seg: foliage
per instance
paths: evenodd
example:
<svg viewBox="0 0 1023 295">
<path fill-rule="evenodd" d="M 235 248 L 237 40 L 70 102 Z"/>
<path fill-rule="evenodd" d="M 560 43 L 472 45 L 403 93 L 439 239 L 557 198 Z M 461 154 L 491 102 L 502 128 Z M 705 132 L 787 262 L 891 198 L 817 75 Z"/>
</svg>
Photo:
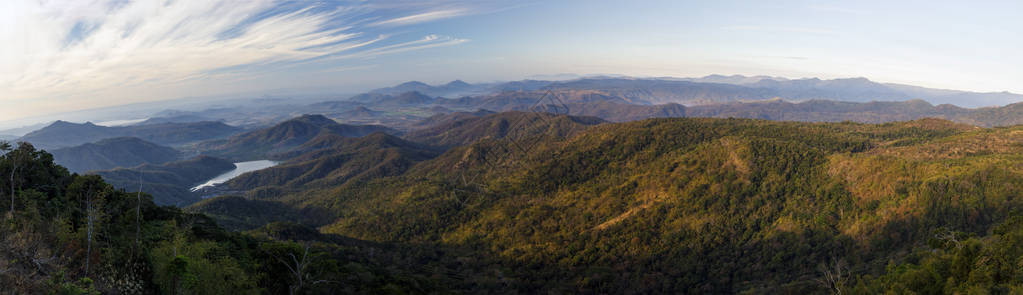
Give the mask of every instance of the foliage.
<svg viewBox="0 0 1023 295">
<path fill-rule="evenodd" d="M 139 199 L 135 193 L 115 189 L 98 176 L 70 174 L 65 168 L 53 164 L 51 155 L 22 142 L 14 149 L 0 156 L 0 169 L 5 179 L 11 179 L 10 168 L 15 160 L 20 167 L 14 175 L 14 212 L 4 205 L 4 219 L 0 229 L 0 284 L 5 292 L 24 294 L 46 293 L 51 294 L 208 294 L 285 293 L 298 282 L 278 268 L 279 259 L 287 250 L 272 252 L 265 249 L 294 249 L 294 242 L 279 242 L 269 237 L 259 238 L 223 230 L 205 216 L 185 213 L 175 207 L 158 207 L 146 193 Z M 358 260 L 352 259 L 327 259 L 343 248 L 339 245 L 317 245 L 306 250 L 312 261 L 305 269 L 308 273 L 339 281 L 349 275 L 343 267 Z M 359 260 L 365 268 L 376 272 L 381 279 L 347 287 L 350 292 L 379 289 L 386 285 L 403 292 L 413 288 L 423 291 L 422 284 L 408 285 L 405 272 L 398 270 L 384 270 L 372 261 Z M 301 293 L 323 294 L 337 286 L 325 284 L 306 284 Z M 356 255 L 361 251 L 376 251 L 376 247 L 353 250 Z M 4 196 L 11 192 L 2 190 Z"/>
</svg>

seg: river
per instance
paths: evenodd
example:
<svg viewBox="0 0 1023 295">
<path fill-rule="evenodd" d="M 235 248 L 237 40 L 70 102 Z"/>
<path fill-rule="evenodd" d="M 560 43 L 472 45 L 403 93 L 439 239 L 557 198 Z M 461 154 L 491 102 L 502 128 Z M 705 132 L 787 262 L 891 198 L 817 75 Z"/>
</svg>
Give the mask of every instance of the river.
<svg viewBox="0 0 1023 295">
<path fill-rule="evenodd" d="M 251 161 L 235 163 L 236 168 L 232 170 L 217 176 L 204 183 L 192 188 L 191 191 L 195 192 L 206 187 L 211 187 L 215 185 L 223 183 L 243 174 L 249 172 L 272 167 L 278 164 L 277 162 L 268 160 L 259 160 L 255 161 Z"/>
</svg>

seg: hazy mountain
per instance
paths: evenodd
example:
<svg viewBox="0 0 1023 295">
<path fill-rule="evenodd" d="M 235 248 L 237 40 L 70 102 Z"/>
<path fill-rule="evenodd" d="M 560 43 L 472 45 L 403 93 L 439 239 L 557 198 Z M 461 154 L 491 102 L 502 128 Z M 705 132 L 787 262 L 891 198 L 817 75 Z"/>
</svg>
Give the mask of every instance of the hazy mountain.
<svg viewBox="0 0 1023 295">
<path fill-rule="evenodd" d="M 446 84 L 433 86 L 417 81 L 412 81 L 404 83 L 391 87 L 376 89 L 369 93 L 391 95 L 396 95 L 409 92 L 418 92 L 428 96 L 439 97 L 454 97 L 480 93 L 487 90 L 488 85 L 484 84 L 476 85 L 470 84 L 460 80 L 455 80 Z"/>
<path fill-rule="evenodd" d="M 343 112 L 355 109 L 360 107 L 364 108 L 364 103 L 348 100 L 343 101 L 328 101 L 311 104 L 306 107 L 309 111 L 330 112 L 334 112 L 339 111 Z M 371 99 L 366 96 L 362 96 L 371 101 L 377 100 L 375 99 Z"/>
<path fill-rule="evenodd" d="M 540 136 L 552 136 L 565 137 L 584 130 L 590 126 L 606 122 L 598 118 L 592 117 L 580 117 L 527 112 L 504 112 L 479 117 L 471 116 L 456 120 L 442 120 L 430 127 L 412 131 L 404 137 L 408 140 L 424 144 L 443 147 L 452 147 L 470 144 L 483 139 L 522 138 Z"/>
<path fill-rule="evenodd" d="M 205 156 L 200 156 L 188 160 L 158 164 L 145 164 L 137 167 L 95 171 L 89 173 L 102 176 L 109 183 L 118 188 L 128 191 L 137 191 L 140 185 L 139 181 L 141 176 L 141 186 L 143 191 L 153 196 L 153 201 L 160 205 L 167 205 L 184 206 L 195 202 L 201 199 L 201 195 L 191 192 L 190 188 L 224 173 L 236 168 L 232 162 L 221 159 Z"/>
<path fill-rule="evenodd" d="M 917 86 L 898 84 L 885 84 L 886 86 L 899 91 L 916 98 L 922 98 L 934 104 L 950 104 L 965 107 L 985 107 L 1002 106 L 1014 103 L 1023 102 L 1023 95 L 1007 92 L 993 92 L 985 93 L 951 90 L 926 88 Z"/>
<path fill-rule="evenodd" d="M 662 118 L 685 117 L 687 113 L 687 107 L 674 103 L 654 105 L 638 105 L 621 103 L 606 101 L 597 101 L 599 102 L 579 103 L 574 103 L 566 104 L 569 110 L 568 114 L 575 116 L 587 116 L 600 118 L 614 122 L 623 122 L 640 120 L 652 118 Z"/>
<path fill-rule="evenodd" d="M 1006 92 L 996 92 L 986 93 L 930 88 L 909 85 L 890 83 L 877 83 L 864 78 L 856 78 L 825 80 L 815 78 L 797 79 L 788 79 L 779 77 L 759 76 L 750 77 L 739 75 L 728 76 L 716 75 L 712 75 L 700 78 L 685 78 L 686 81 L 710 83 L 722 83 L 753 87 L 767 88 L 777 91 L 777 96 L 792 100 L 820 99 L 863 102 L 876 101 L 900 101 L 912 99 L 921 99 L 933 104 L 952 104 L 962 107 L 976 107 L 999 106 L 1023 101 L 1023 95 Z"/>
<path fill-rule="evenodd" d="M 717 83 L 726 84 L 745 85 L 758 83 L 762 80 L 787 81 L 789 79 L 781 77 L 761 76 L 753 76 L 749 77 L 741 75 L 735 75 L 727 76 L 714 74 L 699 78 L 659 78 L 657 79 L 674 80 L 707 83 Z"/>
<path fill-rule="evenodd" d="M 347 118 L 366 118 L 375 117 L 383 114 L 383 112 L 372 110 L 363 106 L 359 106 L 347 111 L 341 112 L 336 114 L 336 116 Z"/>
<path fill-rule="evenodd" d="M 150 118 L 144 121 L 138 123 L 133 125 L 150 125 L 154 124 L 175 123 L 204 122 L 202 121 L 218 121 L 205 116 L 194 114 L 180 114 L 171 116 Z"/>
<path fill-rule="evenodd" d="M 496 112 L 484 109 L 480 109 L 473 112 L 454 112 L 434 115 L 420 121 L 413 125 L 414 129 L 418 129 L 432 127 L 441 124 L 449 123 L 460 120 L 465 119 L 485 116 L 495 114 Z"/>
<path fill-rule="evenodd" d="M 29 125 L 17 128 L 8 129 L 0 130 L 0 134 L 3 136 L 7 136 L 8 138 L 12 136 L 15 138 L 22 136 L 26 134 L 43 128 L 53 123 L 52 121 L 47 123 L 42 123 Z"/>
<path fill-rule="evenodd" d="M 653 104 L 676 103 L 686 105 L 697 105 L 741 101 L 770 99 L 777 96 L 777 92 L 771 89 L 754 87 L 748 87 L 728 84 L 704 83 L 647 79 L 622 79 L 583 79 L 552 84 L 550 89 L 567 90 L 591 90 L 609 96 L 622 98 L 631 103 L 638 104 Z"/>
<path fill-rule="evenodd" d="M 347 137 L 360 137 L 375 132 L 382 132 L 396 134 L 397 131 L 386 127 L 373 125 L 354 125 L 340 124 L 335 121 L 320 115 L 304 115 L 280 123 L 274 126 L 241 134 L 236 135 L 226 139 L 206 142 L 199 145 L 200 150 L 205 154 L 236 160 L 255 160 L 266 159 L 273 155 L 286 152 L 300 146 L 322 134 L 332 134 Z"/>
<path fill-rule="evenodd" d="M 163 146 L 132 137 L 119 137 L 106 139 L 78 146 L 51 150 L 49 151 L 54 157 L 54 162 L 66 167 L 71 171 L 80 173 L 85 171 L 113 169 L 119 167 L 132 167 L 144 164 L 160 164 L 177 160 L 182 153 L 172 148 Z"/>
<path fill-rule="evenodd" d="M 89 122 L 80 124 L 61 121 L 57 121 L 37 131 L 30 132 L 18 140 L 30 142 L 40 148 L 49 149 L 74 146 L 109 138 L 122 137 L 136 137 L 144 140 L 163 145 L 175 145 L 225 137 L 237 133 L 241 129 L 218 122 L 167 123 L 111 127 L 99 126 Z"/>
</svg>

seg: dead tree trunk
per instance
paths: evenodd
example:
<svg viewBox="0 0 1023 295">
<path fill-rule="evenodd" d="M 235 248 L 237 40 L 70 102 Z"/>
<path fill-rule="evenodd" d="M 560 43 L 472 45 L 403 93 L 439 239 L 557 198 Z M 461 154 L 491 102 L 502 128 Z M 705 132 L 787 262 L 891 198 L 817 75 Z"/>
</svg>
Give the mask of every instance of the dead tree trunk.
<svg viewBox="0 0 1023 295">
<path fill-rule="evenodd" d="M 142 178 L 142 172 L 140 169 L 139 176 L 139 189 L 137 193 L 136 221 L 136 238 L 135 240 L 136 244 L 136 248 L 140 248 L 140 238 L 141 210 L 140 212 L 141 204 L 141 200 Z"/>
<path fill-rule="evenodd" d="M 15 205 L 15 186 L 14 182 L 16 173 L 17 173 L 18 165 L 17 161 L 16 154 L 9 157 L 12 167 L 10 177 L 10 209 L 9 213 L 12 219 L 14 215 Z"/>
<path fill-rule="evenodd" d="M 288 253 L 291 259 L 294 264 L 289 263 L 283 259 L 267 252 L 269 254 L 287 267 L 291 275 L 294 276 L 296 281 L 289 287 L 289 294 L 292 295 L 297 294 L 307 283 L 310 285 L 314 285 L 322 283 L 326 283 L 329 281 L 323 280 L 319 280 L 310 282 L 306 279 L 311 279 L 311 276 L 308 272 L 307 268 L 311 262 L 308 259 L 309 249 L 310 247 L 308 241 L 304 245 L 304 250 L 300 259 L 292 253 Z"/>
</svg>

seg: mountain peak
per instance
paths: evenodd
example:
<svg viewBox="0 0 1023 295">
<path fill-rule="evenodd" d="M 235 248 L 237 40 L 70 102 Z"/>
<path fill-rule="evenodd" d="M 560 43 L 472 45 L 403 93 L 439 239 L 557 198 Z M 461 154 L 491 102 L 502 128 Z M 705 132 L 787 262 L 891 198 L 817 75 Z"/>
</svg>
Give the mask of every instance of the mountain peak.
<svg viewBox="0 0 1023 295">
<path fill-rule="evenodd" d="M 424 87 L 428 87 L 429 85 L 425 83 L 418 81 L 410 81 L 398 85 L 398 87 L 417 87 L 421 86 Z"/>
<path fill-rule="evenodd" d="M 287 121 L 310 123 L 309 124 L 320 126 L 332 125 L 337 124 L 337 122 L 320 114 L 305 114 L 303 115 Z"/>
<path fill-rule="evenodd" d="M 461 80 L 455 80 L 446 84 L 445 87 L 462 87 L 471 86 L 470 84 L 465 82 Z"/>
</svg>

